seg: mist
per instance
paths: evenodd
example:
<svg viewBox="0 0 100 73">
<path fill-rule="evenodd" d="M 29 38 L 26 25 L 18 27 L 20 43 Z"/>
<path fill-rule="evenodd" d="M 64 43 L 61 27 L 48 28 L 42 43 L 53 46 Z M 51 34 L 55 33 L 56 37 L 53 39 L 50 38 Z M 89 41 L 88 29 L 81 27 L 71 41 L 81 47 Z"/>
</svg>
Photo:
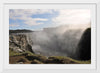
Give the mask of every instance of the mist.
<svg viewBox="0 0 100 73">
<path fill-rule="evenodd" d="M 81 28 L 77 29 L 72 29 L 67 26 L 58 26 L 60 27 L 45 28 L 43 30 L 37 31 L 33 31 L 32 33 L 28 33 L 26 34 L 28 38 L 28 41 L 31 45 L 33 50 L 36 54 L 40 54 L 48 57 L 49 56 L 67 56 L 73 58 L 75 58 L 76 50 L 77 50 L 76 48 L 78 44 L 82 34 L 83 33 L 85 29 L 79 29 Z"/>
</svg>

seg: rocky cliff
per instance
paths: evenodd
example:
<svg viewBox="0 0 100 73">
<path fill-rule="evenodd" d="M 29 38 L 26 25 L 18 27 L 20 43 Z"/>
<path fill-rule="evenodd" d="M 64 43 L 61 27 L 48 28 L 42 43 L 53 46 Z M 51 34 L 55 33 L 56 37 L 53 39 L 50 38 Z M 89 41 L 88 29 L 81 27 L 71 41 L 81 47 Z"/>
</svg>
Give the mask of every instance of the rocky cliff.
<svg viewBox="0 0 100 73">
<path fill-rule="evenodd" d="M 32 48 L 30 44 L 28 43 L 26 35 L 22 34 L 16 34 L 18 35 L 12 34 L 9 36 L 9 49 L 16 52 L 20 53 L 21 52 L 29 51 L 33 53 L 34 53 L 32 50 Z"/>
<path fill-rule="evenodd" d="M 49 36 L 51 38 L 53 38 L 51 43 L 55 43 L 52 45 L 52 44 L 50 45 L 50 41 L 48 40 L 47 40 L 49 43 L 45 42 L 47 43 L 44 45 L 43 41 L 46 41 L 46 36 L 47 36 L 49 35 L 46 35 L 46 31 L 45 34 L 44 34 L 41 32 L 36 33 L 38 32 L 31 33 L 35 35 L 32 36 L 32 38 L 29 39 L 29 34 L 24 34 L 20 33 L 16 34 L 15 32 L 13 35 L 13 33 L 9 35 L 9 62 L 11 64 L 90 64 L 91 62 L 91 29 L 89 28 L 85 30 L 79 42 L 77 49 L 74 49 L 78 51 L 76 53 L 75 55 L 73 54 L 73 50 L 69 49 L 70 50 L 66 49 L 68 48 L 68 45 L 66 47 L 66 44 L 67 44 L 71 45 L 72 47 L 70 48 L 72 48 L 74 44 L 71 42 L 75 42 L 75 43 L 77 42 L 72 39 L 72 41 L 67 39 L 70 39 L 67 37 L 69 37 L 68 35 L 70 35 L 70 37 L 74 37 L 76 36 L 73 36 L 74 34 L 78 36 L 79 32 L 72 33 L 70 30 L 70 34 L 67 33 L 69 32 L 65 32 L 62 38 L 65 37 L 65 39 L 61 39 L 60 37 L 60 40 L 59 40 L 56 35 L 54 39 L 53 34 L 52 37 Z M 43 47 L 47 47 L 46 48 L 46 49 L 41 47 L 40 50 L 41 51 L 43 51 L 47 53 L 48 54 L 54 52 L 53 54 L 55 56 L 42 56 L 42 54 L 37 54 L 35 50 L 35 49 L 38 50 L 38 47 L 35 47 L 34 49 L 33 45 L 39 42 L 39 45 L 43 44 L 42 45 Z M 60 50 L 61 54 L 62 56 L 57 55 L 56 57 L 54 54 L 58 51 L 59 51 L 60 48 L 62 48 L 65 47 L 66 50 L 62 49 L 63 51 Z M 74 56 L 63 56 L 62 54 L 65 53 L 70 54 Z M 72 57 L 75 56 L 77 55 L 78 60 L 73 60 L 77 58 Z M 52 47 L 55 47 L 54 46 L 58 46 L 54 48 L 57 49 L 57 50 L 52 49 Z M 61 40 L 67 42 L 62 43 Z M 30 42 L 31 39 L 34 42 Z M 48 49 L 47 49 L 49 46 L 50 50 Z M 36 37 L 34 39 L 33 36 Z M 48 47 L 45 46 L 49 45 Z M 43 35 L 45 35 L 45 36 L 41 36 Z M 38 35 L 41 34 L 40 36 Z M 42 42 L 39 41 L 41 41 L 42 39 Z M 78 61 L 81 60 L 83 61 Z M 73 38 L 75 39 L 77 38 Z M 33 50 L 32 49 L 33 46 Z M 70 52 L 71 50 L 72 52 Z M 41 40 L 40 39 L 41 37 Z M 56 42 L 56 45 L 55 44 Z M 87 61 L 84 61 L 85 60 Z"/>
<path fill-rule="evenodd" d="M 89 28 L 85 30 L 79 42 L 77 49 L 77 58 L 80 60 L 90 60 L 91 58 L 91 28 Z"/>
</svg>

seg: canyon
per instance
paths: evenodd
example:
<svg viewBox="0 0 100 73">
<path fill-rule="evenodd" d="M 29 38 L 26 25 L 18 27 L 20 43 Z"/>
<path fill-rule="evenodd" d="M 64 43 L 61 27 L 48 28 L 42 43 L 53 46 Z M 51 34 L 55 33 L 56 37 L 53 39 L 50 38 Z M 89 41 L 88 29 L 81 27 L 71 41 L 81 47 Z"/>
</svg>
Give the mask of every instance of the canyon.
<svg viewBox="0 0 100 73">
<path fill-rule="evenodd" d="M 39 31 L 35 31 L 21 32 L 22 31 L 15 33 L 10 31 L 9 40 L 9 48 L 10 50 L 18 53 L 22 53 L 28 51 L 35 54 L 40 55 L 42 55 L 48 57 L 48 58 L 52 56 L 58 56 L 67 57 L 78 60 L 90 60 L 91 58 L 91 46 L 90 48 L 91 44 L 91 28 L 83 29 L 85 30 L 79 29 L 72 29 L 68 28 L 68 30 L 66 26 L 59 26 L 61 27 L 45 28 L 44 29 Z M 27 31 L 26 29 L 25 31 Z"/>
</svg>

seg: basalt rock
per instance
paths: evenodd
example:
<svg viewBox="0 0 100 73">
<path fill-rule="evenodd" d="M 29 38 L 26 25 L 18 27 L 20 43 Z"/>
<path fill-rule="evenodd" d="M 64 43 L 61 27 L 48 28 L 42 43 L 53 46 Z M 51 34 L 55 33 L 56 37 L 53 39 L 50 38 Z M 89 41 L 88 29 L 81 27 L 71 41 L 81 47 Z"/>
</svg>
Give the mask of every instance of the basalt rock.
<svg viewBox="0 0 100 73">
<path fill-rule="evenodd" d="M 85 30 L 81 38 L 77 48 L 78 52 L 77 50 L 77 59 L 82 60 L 90 60 L 91 58 L 91 28 L 89 28 Z"/>
</svg>

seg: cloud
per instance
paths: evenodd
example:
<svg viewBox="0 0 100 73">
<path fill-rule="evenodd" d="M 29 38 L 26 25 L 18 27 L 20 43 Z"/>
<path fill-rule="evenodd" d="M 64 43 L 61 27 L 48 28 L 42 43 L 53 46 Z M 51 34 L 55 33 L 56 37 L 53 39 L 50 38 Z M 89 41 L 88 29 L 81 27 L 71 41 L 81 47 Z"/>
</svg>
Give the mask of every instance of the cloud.
<svg viewBox="0 0 100 73">
<path fill-rule="evenodd" d="M 11 24 L 8 26 L 12 27 L 16 27 L 20 26 L 16 23 L 12 23 L 14 24 Z"/>
<path fill-rule="evenodd" d="M 36 18 L 33 16 L 32 18 L 32 15 L 50 13 L 48 14 L 53 14 L 55 10 L 57 12 L 58 12 L 57 16 L 53 17 L 52 20 L 52 24 L 54 24 L 54 26 L 62 25 L 66 25 L 70 26 L 75 29 L 76 27 L 76 29 L 79 28 L 83 28 L 90 27 L 90 23 L 91 19 L 90 21 L 91 15 L 89 14 L 91 14 L 89 9 L 10 9 L 9 12 L 9 18 L 13 20 L 22 20 L 24 24 L 31 26 L 44 24 L 45 21 L 48 21 L 48 18 Z"/>
<path fill-rule="evenodd" d="M 57 10 L 59 11 L 59 15 L 51 20 L 55 23 L 53 24 L 62 25 L 71 25 L 72 28 L 74 25 L 75 28 L 75 26 L 78 27 L 82 28 L 80 27 L 84 28 L 90 26 L 90 24 L 89 24 L 91 20 L 90 19 L 90 10 L 88 9 L 64 9 L 66 10 L 62 9 L 64 10 Z M 73 25 L 73 26 L 72 26 L 72 25 Z"/>
<path fill-rule="evenodd" d="M 54 12 L 50 9 L 10 9 L 9 12 L 9 18 L 13 20 L 15 20 L 20 19 L 18 20 L 23 20 L 23 24 L 24 22 L 25 24 L 33 26 L 34 25 L 38 25 L 43 24 L 43 22 L 49 20 L 47 19 L 41 18 L 37 18 L 31 17 L 32 15 L 39 14 L 52 13 Z M 42 21 L 41 23 L 36 21 Z"/>
<path fill-rule="evenodd" d="M 34 18 L 28 17 L 24 17 L 19 19 L 24 20 L 24 23 L 31 26 L 35 25 L 39 25 L 44 23 L 42 22 L 41 23 L 36 21 L 46 21 L 49 19 L 39 18 Z"/>
<path fill-rule="evenodd" d="M 43 22 L 37 22 L 34 20 L 28 20 L 24 22 L 25 24 L 30 25 L 30 26 L 43 24 Z"/>
<path fill-rule="evenodd" d="M 38 18 L 34 18 L 34 20 L 39 21 L 47 21 L 49 19 Z"/>
<path fill-rule="evenodd" d="M 17 18 L 25 16 L 26 17 L 36 14 L 42 14 L 49 13 L 53 13 L 53 10 L 51 9 L 10 9 L 9 13 L 10 17 L 9 15 L 10 19 L 17 19 Z"/>
</svg>

